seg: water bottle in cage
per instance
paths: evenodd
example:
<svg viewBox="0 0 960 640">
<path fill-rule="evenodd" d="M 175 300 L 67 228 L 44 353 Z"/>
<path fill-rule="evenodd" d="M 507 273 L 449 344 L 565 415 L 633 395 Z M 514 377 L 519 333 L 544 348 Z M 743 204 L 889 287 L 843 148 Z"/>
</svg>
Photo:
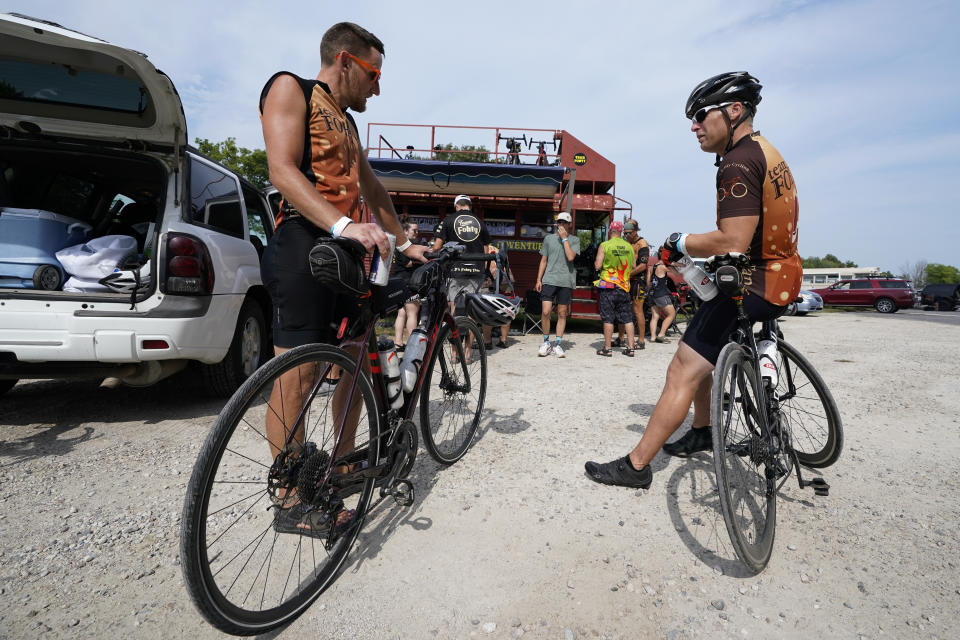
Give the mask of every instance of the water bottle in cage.
<svg viewBox="0 0 960 640">
<path fill-rule="evenodd" d="M 775 389 L 778 383 L 777 354 L 777 343 L 775 339 L 765 338 L 758 341 L 757 345 L 761 375 L 764 378 L 768 378 L 771 383 L 771 388 Z"/>
<path fill-rule="evenodd" d="M 382 337 L 378 342 L 378 353 L 381 366 L 385 378 L 388 400 L 391 408 L 397 409 L 401 407 L 403 403 L 403 396 L 401 392 L 401 386 L 399 358 L 396 352 L 394 341 Z"/>
</svg>

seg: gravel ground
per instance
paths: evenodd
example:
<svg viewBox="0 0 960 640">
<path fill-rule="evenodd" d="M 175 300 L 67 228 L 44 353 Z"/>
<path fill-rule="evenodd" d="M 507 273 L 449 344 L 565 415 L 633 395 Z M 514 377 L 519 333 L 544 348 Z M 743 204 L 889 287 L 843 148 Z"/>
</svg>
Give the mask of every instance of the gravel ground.
<svg viewBox="0 0 960 640">
<path fill-rule="evenodd" d="M 773 558 L 764 573 L 750 577 L 736 562 L 718 508 L 711 457 L 704 453 L 687 460 L 658 456 L 651 490 L 639 491 L 594 485 L 582 472 L 585 459 L 609 460 L 629 450 L 642 433 L 676 345 L 651 344 L 633 359 L 596 357 L 597 334 L 569 334 L 567 358 L 537 358 L 538 336 L 511 338 L 509 349 L 492 351 L 486 419 L 473 450 L 458 464 L 441 469 L 422 450 L 412 474 L 418 500 L 407 510 L 385 502 L 371 515 L 342 576 L 300 619 L 276 635 L 283 637 L 463 638 L 704 638 L 727 637 L 950 638 L 960 629 L 960 574 L 957 557 L 960 513 L 960 444 L 956 364 L 960 359 L 960 328 L 870 313 L 825 314 L 785 320 L 784 333 L 821 371 L 836 398 L 844 421 L 846 445 L 839 462 L 822 473 L 833 489 L 826 499 L 788 483 L 782 490 Z M 222 404 L 191 392 L 186 377 L 146 389 L 100 389 L 96 384 L 48 381 L 21 383 L 0 400 L 0 636 L 13 638 L 220 637 L 202 621 L 186 597 L 178 564 L 179 521 L 185 485 L 201 441 Z"/>
</svg>

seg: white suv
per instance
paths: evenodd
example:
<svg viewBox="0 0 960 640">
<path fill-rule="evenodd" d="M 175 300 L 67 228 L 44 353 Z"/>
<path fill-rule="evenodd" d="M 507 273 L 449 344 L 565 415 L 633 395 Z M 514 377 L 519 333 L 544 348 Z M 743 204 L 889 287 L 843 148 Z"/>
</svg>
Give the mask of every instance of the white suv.
<svg viewBox="0 0 960 640">
<path fill-rule="evenodd" d="M 238 176 L 188 147 L 183 108 L 171 80 L 139 53 L 42 21 L 13 14 L 0 16 L 0 394 L 24 378 L 105 377 L 135 386 L 147 386 L 196 362 L 211 392 L 229 394 L 272 354 L 270 299 L 260 277 L 260 256 L 273 231 L 273 217 L 263 194 Z M 3 229 L 25 228 L 43 235 L 56 228 L 56 220 L 69 220 L 72 233 L 82 229 L 86 241 L 108 235 L 124 235 L 137 239 L 130 273 L 140 281 L 123 292 L 94 287 L 71 292 L 63 289 L 61 264 L 39 265 L 34 279 L 3 278 L 26 253 L 23 237 Z M 25 210 L 45 217 L 45 228 L 26 226 Z"/>
</svg>

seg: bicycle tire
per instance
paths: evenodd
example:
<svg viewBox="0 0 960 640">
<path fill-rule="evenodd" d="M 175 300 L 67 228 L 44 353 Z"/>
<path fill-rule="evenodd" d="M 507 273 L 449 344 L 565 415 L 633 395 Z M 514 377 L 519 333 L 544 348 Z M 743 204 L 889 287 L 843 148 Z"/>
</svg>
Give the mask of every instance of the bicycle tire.
<svg viewBox="0 0 960 640">
<path fill-rule="evenodd" d="M 363 485 L 355 494 L 340 496 L 323 472 L 330 467 L 335 429 L 332 403 L 335 396 L 342 398 L 355 376 L 358 401 L 358 424 L 349 455 L 341 446 L 340 456 L 373 467 L 379 453 L 379 416 L 370 377 L 362 370 L 356 377 L 354 361 L 345 351 L 327 345 L 311 344 L 291 349 L 267 362 L 240 386 L 222 410 L 203 446 L 188 485 L 183 511 L 180 546 L 182 571 L 189 596 L 202 616 L 217 629 L 233 635 L 255 635 L 285 625 L 304 612 L 335 579 L 359 533 L 373 493 L 374 478 L 362 478 L 351 486 Z M 335 522 L 340 509 L 354 509 L 355 514 L 349 525 L 337 537 L 316 538 L 298 533 L 279 533 L 274 528 L 275 502 L 268 491 L 268 476 L 276 458 L 268 443 L 283 447 L 268 437 L 267 414 L 273 415 L 285 431 L 297 418 L 278 401 L 288 396 L 290 384 L 274 383 L 284 374 L 296 379 L 301 389 L 310 389 L 310 372 L 323 371 L 329 364 L 342 368 L 339 384 L 346 385 L 341 393 L 319 390 L 301 399 L 305 441 L 314 443 L 317 457 L 300 455 L 290 457 L 288 478 L 295 478 L 300 501 L 313 488 L 312 506 L 329 496 L 327 511 L 317 511 Z"/>
<path fill-rule="evenodd" d="M 730 343 L 722 350 L 715 369 L 711 400 L 711 413 L 713 428 L 714 463 L 722 513 L 727 530 L 736 554 L 753 574 L 762 571 L 771 557 L 776 525 L 776 478 L 771 476 L 771 469 L 762 461 L 769 438 L 766 425 L 761 424 L 760 404 L 764 397 L 755 375 L 753 363 L 740 345 Z"/>
<path fill-rule="evenodd" d="M 480 327 L 472 319 L 465 317 L 456 317 L 456 326 L 460 341 L 454 338 L 449 326 L 445 325 L 439 330 L 436 347 L 426 370 L 420 403 L 420 423 L 425 446 L 429 454 L 439 463 L 449 465 L 459 460 L 466 453 L 478 428 L 484 404 L 487 381 L 487 358 Z M 463 339 L 476 340 L 472 348 L 471 361 L 464 366 L 457 361 L 461 352 Z M 469 377 L 469 388 L 463 390 L 465 379 Z M 436 379 L 438 363 L 440 367 L 440 378 Z"/>
<path fill-rule="evenodd" d="M 802 465 L 813 468 L 827 467 L 835 463 L 841 454 L 843 446 L 843 431 L 839 411 L 831 393 L 820 375 L 810 362 L 791 345 L 781 340 L 779 346 L 777 391 L 780 402 L 781 419 L 786 421 L 790 431 L 792 447 Z"/>
</svg>

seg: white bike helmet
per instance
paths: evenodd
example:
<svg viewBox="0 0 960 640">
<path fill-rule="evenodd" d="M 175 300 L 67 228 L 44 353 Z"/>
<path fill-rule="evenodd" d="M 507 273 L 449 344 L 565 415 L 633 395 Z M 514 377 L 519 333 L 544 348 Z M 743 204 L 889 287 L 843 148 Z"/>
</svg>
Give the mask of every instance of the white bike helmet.
<svg viewBox="0 0 960 640">
<path fill-rule="evenodd" d="M 122 263 L 116 267 L 112 273 L 99 280 L 99 283 L 118 293 L 134 294 L 137 292 L 148 289 L 150 284 L 150 261 L 138 266 Z"/>
<path fill-rule="evenodd" d="M 466 307 L 468 314 L 480 324 L 497 327 L 509 324 L 516 316 L 521 301 L 520 297 L 513 297 L 498 293 L 473 293 L 466 296 Z"/>
</svg>

